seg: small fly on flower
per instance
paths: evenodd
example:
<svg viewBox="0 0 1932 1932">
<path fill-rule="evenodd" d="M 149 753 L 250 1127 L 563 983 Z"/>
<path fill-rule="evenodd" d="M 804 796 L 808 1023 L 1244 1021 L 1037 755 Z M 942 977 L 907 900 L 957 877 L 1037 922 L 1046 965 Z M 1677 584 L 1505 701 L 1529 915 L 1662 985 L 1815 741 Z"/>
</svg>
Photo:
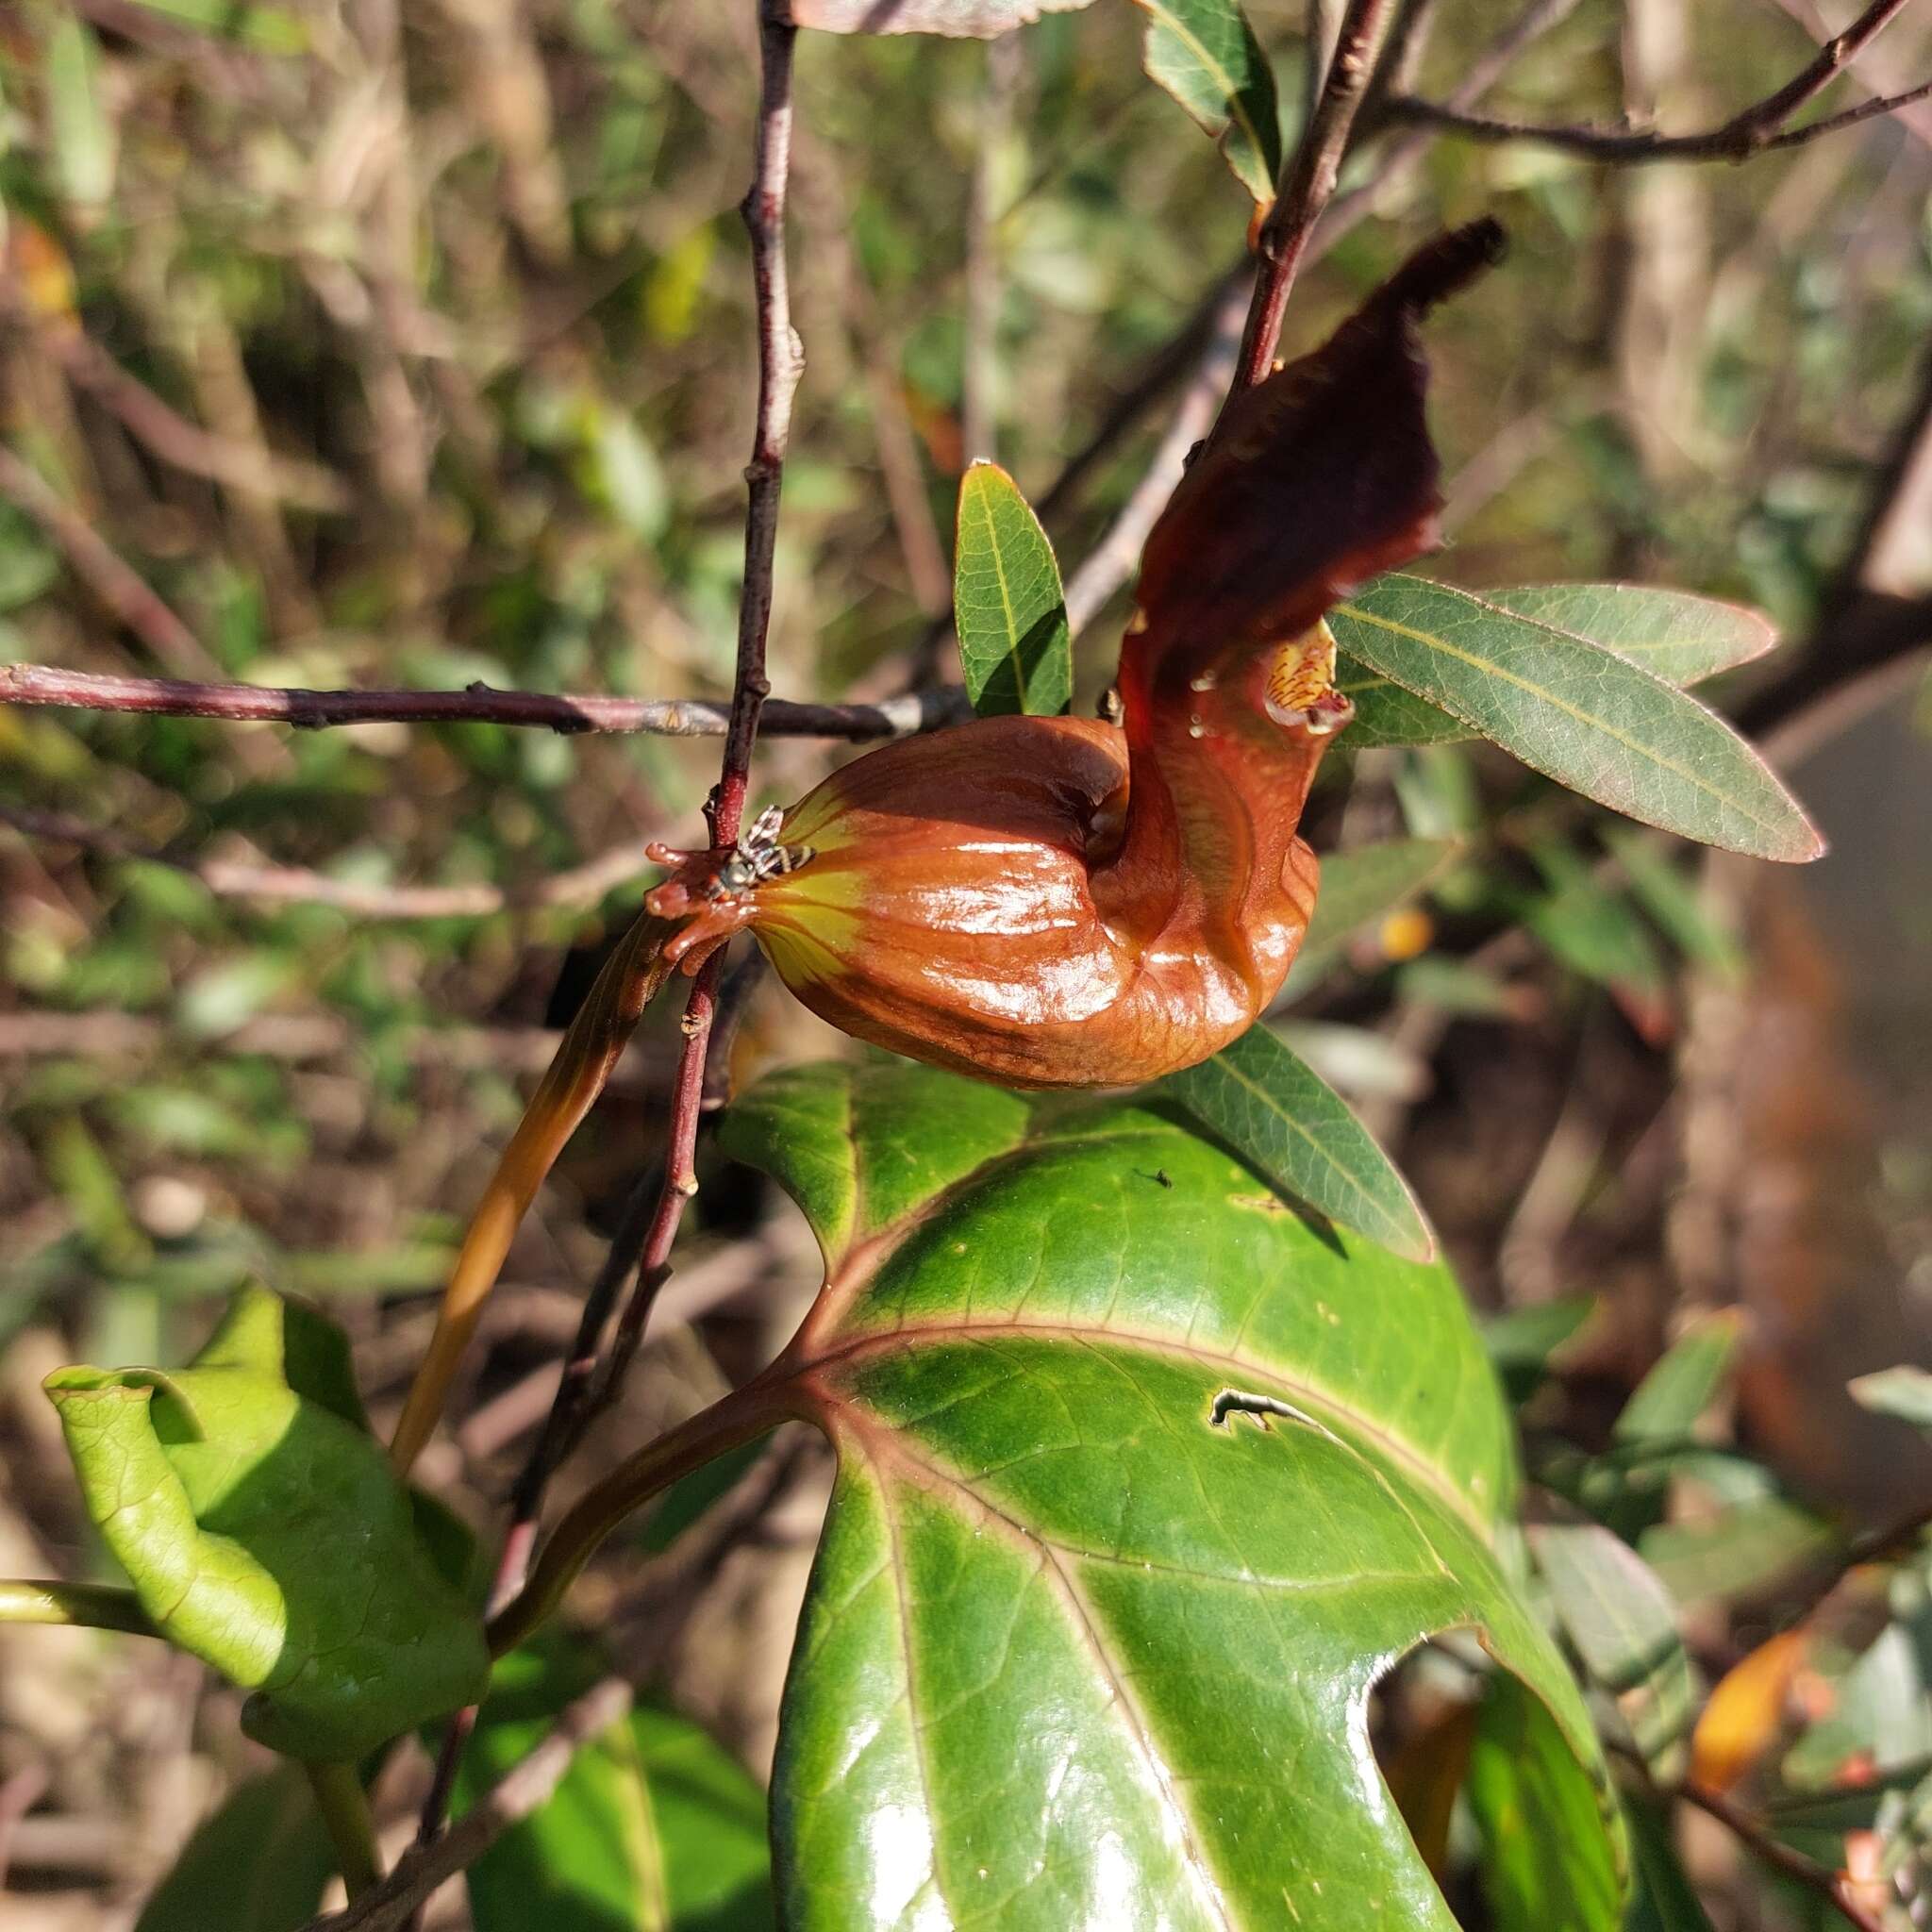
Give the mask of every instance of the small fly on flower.
<svg viewBox="0 0 1932 1932">
<path fill-rule="evenodd" d="M 786 845 L 777 840 L 783 818 L 782 807 L 768 808 L 743 834 L 707 887 L 707 895 L 714 900 L 739 897 L 770 879 L 785 876 L 808 863 L 817 854 L 811 845 Z"/>
</svg>

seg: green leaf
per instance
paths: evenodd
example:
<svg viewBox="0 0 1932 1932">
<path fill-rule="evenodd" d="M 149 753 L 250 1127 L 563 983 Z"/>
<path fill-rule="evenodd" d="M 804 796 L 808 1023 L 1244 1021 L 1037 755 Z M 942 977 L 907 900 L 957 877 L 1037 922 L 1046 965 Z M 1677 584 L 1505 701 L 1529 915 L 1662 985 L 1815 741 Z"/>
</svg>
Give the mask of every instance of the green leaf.
<svg viewBox="0 0 1932 1932">
<path fill-rule="evenodd" d="M 1611 582 L 1519 586 L 1483 591 L 1484 599 L 1514 613 L 1606 647 L 1676 687 L 1689 686 L 1764 656 L 1777 640 L 1774 628 L 1761 613 L 1745 607 L 1669 589 Z"/>
<path fill-rule="evenodd" d="M 1426 1259 L 1433 1252 L 1433 1238 L 1404 1178 L 1331 1088 L 1267 1027 L 1258 1025 L 1206 1062 L 1168 1077 L 1154 1090 L 1188 1111 L 1280 1188 L 1319 1213 L 1412 1259 Z"/>
<path fill-rule="evenodd" d="M 1315 910 L 1295 959 L 1284 995 L 1291 997 L 1314 984 L 1326 973 L 1337 952 L 1357 931 L 1379 923 L 1424 890 L 1453 859 L 1460 845 L 1456 840 L 1407 838 L 1377 842 L 1324 857 Z"/>
<path fill-rule="evenodd" d="M 1847 1384 L 1848 1391 L 1860 1406 L 1875 1413 L 1903 1421 L 1924 1429 L 1932 1429 L 1932 1374 L 1913 1365 L 1903 1364 L 1857 1377 Z"/>
<path fill-rule="evenodd" d="M 133 0 L 143 10 L 189 27 L 236 41 L 267 54 L 289 55 L 304 52 L 310 42 L 308 25 L 295 13 L 276 7 L 237 6 L 234 0 Z"/>
<path fill-rule="evenodd" d="M 1751 1602 L 1799 1572 L 1828 1557 L 1837 1545 L 1830 1525 L 1818 1515 L 1783 1497 L 1769 1495 L 1737 1504 L 1710 1521 L 1659 1524 L 1643 1531 L 1638 1547 L 1678 1603 L 1696 1608 L 1735 1600 Z"/>
<path fill-rule="evenodd" d="M 1616 1441 L 1626 1443 L 1661 1443 L 1684 1441 L 1723 1387 L 1743 1330 L 1741 1312 L 1729 1308 L 1713 1311 L 1692 1322 L 1650 1370 L 1618 1416 L 1613 1431 Z"/>
<path fill-rule="evenodd" d="M 313 1918 L 339 1862 L 302 1771 L 292 1764 L 242 1783 L 192 1838 L 142 1912 L 134 1932 L 294 1932 Z"/>
<path fill-rule="evenodd" d="M 1681 1863 L 1671 1833 L 1667 1814 L 1648 1805 L 1632 1801 L 1624 1807 L 1633 1853 L 1634 1894 L 1624 1923 L 1624 1932 L 1712 1932 L 1709 1921 Z"/>
<path fill-rule="evenodd" d="M 1736 983 L 1744 974 L 1745 957 L 1734 935 L 1711 916 L 1691 881 L 1673 864 L 1657 835 L 1619 824 L 1606 827 L 1604 840 L 1631 885 L 1633 894 L 1654 921 L 1688 957 Z"/>
<path fill-rule="evenodd" d="M 955 575 L 955 614 L 965 684 L 976 715 L 1056 715 L 1067 709 L 1073 685 L 1071 642 L 1058 568 L 1043 529 L 1008 474 L 993 462 L 974 461 L 962 479 L 958 500 Z"/>
<path fill-rule="evenodd" d="M 1723 720 L 1647 671 L 1598 644 L 1524 618 L 1467 591 L 1391 574 L 1329 615 L 1339 643 L 1351 657 L 1455 717 L 1546 775 L 1618 811 L 1684 836 L 1757 857 L 1795 861 L 1819 857 L 1824 842 L 1779 780 Z"/>
<path fill-rule="evenodd" d="M 66 1368 L 47 1378 L 90 1514 L 130 1577 L 143 1607 L 170 1639 L 254 1693 L 243 1709 L 244 1729 L 269 1747 L 304 1759 L 352 1759 L 407 1728 L 471 1701 L 488 1671 L 479 1620 L 419 1531 L 412 1499 L 364 1424 L 341 1332 L 316 1312 L 254 1287 L 239 1293 L 208 1344 L 185 1370 Z"/>
<path fill-rule="evenodd" d="M 1622 1874 L 1614 1842 L 1595 1824 L 1600 1792 L 1581 1769 L 1543 1706 L 1511 1678 L 1492 1678 L 1479 1714 L 1466 1790 L 1481 1842 L 1480 1875 L 1494 1932 L 1612 1932 L 1622 1922 Z"/>
<path fill-rule="evenodd" d="M 1279 113 L 1272 68 L 1238 0 L 1137 0 L 1149 17 L 1143 43 L 1143 69 L 1217 142 L 1231 171 L 1260 205 L 1273 202 L 1282 164 Z"/>
<path fill-rule="evenodd" d="M 1555 1612 L 1592 1679 L 1612 1695 L 1645 1762 L 1661 1771 L 1676 1754 L 1695 1720 L 1702 1690 L 1679 1633 L 1676 1607 L 1664 1586 L 1635 1551 L 1598 1524 L 1533 1525 L 1525 1534 L 1540 1571 L 1548 1585 Z"/>
<path fill-rule="evenodd" d="M 928 1070 L 842 1066 L 788 1073 L 777 1108 L 755 1092 L 722 1124 L 723 1151 L 766 1169 L 809 1207 L 826 1252 L 827 1285 L 786 1355 L 784 1374 L 836 1445 L 841 1465 L 787 1686 L 772 1800 L 782 1918 L 803 1932 L 972 1922 L 1009 1932 L 1298 1925 L 1301 1932 L 1453 1932 L 1454 1923 L 1378 1777 L 1368 1739 L 1368 1700 L 1391 1664 L 1434 1633 L 1472 1629 L 1525 1691 L 1602 1805 L 1577 1830 L 1608 1874 L 1620 1826 L 1580 1697 L 1494 1547 L 1515 1490 L 1511 1425 L 1452 1276 L 1286 1212 L 1260 1175 L 1170 1114 L 1122 1102 L 1049 1103 L 989 1134 L 982 1087 Z M 981 1153 L 965 1166 L 969 1132 L 952 1133 L 924 1191 L 905 1185 L 926 1126 L 972 1117 Z M 1229 1391 L 1274 1411 L 1212 1415 Z"/>
<path fill-rule="evenodd" d="M 89 208 L 104 205 L 112 194 L 116 171 L 117 135 L 100 92 L 100 52 L 92 28 L 73 9 L 61 8 L 49 34 L 44 52 L 44 76 L 53 155 L 61 192 L 71 201 Z"/>
<path fill-rule="evenodd" d="M 1482 1324 L 1482 1339 L 1512 1406 L 1520 1406 L 1549 1374 L 1553 1359 L 1583 1327 L 1595 1308 L 1594 1297 L 1583 1295 L 1533 1305 L 1491 1317 Z"/>
<path fill-rule="evenodd" d="M 1652 932 L 1615 887 L 1598 878 L 1591 866 L 1567 845 L 1547 841 L 1537 846 L 1531 855 L 1548 888 L 1542 894 L 1524 897 L 1517 908 L 1520 920 L 1561 963 L 1593 981 L 1624 991 L 1641 999 L 1661 997 L 1668 983 L 1664 961 Z"/>
<path fill-rule="evenodd" d="M 1768 621 L 1748 608 L 1676 591 L 1613 583 L 1518 586 L 1482 591 L 1484 601 L 1613 651 L 1674 685 L 1690 685 L 1762 655 L 1775 639 Z M 1347 742 L 1357 747 L 1457 741 L 1474 735 L 1464 724 L 1360 664 L 1343 661 L 1339 687 L 1356 702 L 1357 713 Z M 1354 601 L 1372 606 L 1381 592 L 1379 583 L 1372 585 Z"/>
<path fill-rule="evenodd" d="M 744 1770 L 694 1724 L 665 1710 L 641 1706 L 579 1749 L 546 1804 L 505 1832 L 467 1872 L 475 1932 L 522 1932 L 551 1925 L 558 1932 L 767 1932 L 774 1924 L 764 1794 Z M 500 1663 L 459 1777 L 455 1808 L 460 1816 L 548 1734 L 565 1705 L 588 1689 L 594 1674 L 578 1647 L 549 1646 L 514 1653 Z"/>
</svg>

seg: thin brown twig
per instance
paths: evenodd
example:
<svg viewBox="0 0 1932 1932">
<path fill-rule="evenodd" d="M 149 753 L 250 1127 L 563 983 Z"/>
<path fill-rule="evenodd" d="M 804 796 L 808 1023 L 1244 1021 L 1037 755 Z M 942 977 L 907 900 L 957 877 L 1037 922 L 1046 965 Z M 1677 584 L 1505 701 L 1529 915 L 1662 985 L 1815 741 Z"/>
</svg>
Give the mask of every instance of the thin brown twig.
<svg viewBox="0 0 1932 1932">
<path fill-rule="evenodd" d="M 776 526 L 793 398 L 804 367 L 803 346 L 791 322 L 785 248 L 785 216 L 792 120 L 792 55 L 796 31 L 783 16 L 780 0 L 759 0 L 760 93 L 753 179 L 741 209 L 749 235 L 755 277 L 759 380 L 752 458 L 747 469 L 746 563 L 734 691 L 719 782 L 706 808 L 714 848 L 729 847 L 738 837 L 749 778 L 750 760 L 768 691 L 766 651 L 773 602 Z M 637 1286 L 620 1326 L 638 1334 L 663 1278 L 686 1205 L 697 1191 L 695 1147 L 725 953 L 722 948 L 704 963 L 692 983 L 682 1022 L 684 1042 L 674 1078 L 666 1148 L 653 1203 L 637 1252 Z M 521 1482 L 491 1592 L 493 1611 L 517 1598 L 525 1584 L 542 1489 L 584 1413 L 596 1351 L 584 1345 L 603 1329 L 601 1307 L 594 1329 L 587 1318 L 559 1388 L 558 1405 Z M 436 1836 L 475 1713 L 471 1708 L 453 1719 L 420 1822 L 415 1857 L 427 1859 L 463 1831 Z M 606 1304 L 630 1271 L 627 1242 L 621 1238 L 608 1257 L 597 1298 Z"/>
<path fill-rule="evenodd" d="M 1847 58 L 1843 73 L 1852 83 L 1873 98 L 1896 90 L 1897 70 L 1882 54 L 1874 58 L 1866 49 Z M 1776 8 L 1804 31 L 1813 42 L 1821 44 L 1831 38 L 1831 30 L 1810 0 L 1766 0 L 1766 4 Z M 1900 114 L 1901 122 L 1911 129 L 1922 142 L 1932 146 L 1932 107 L 1916 112 L 1908 108 Z"/>
<path fill-rule="evenodd" d="M 1202 395 L 1217 401 L 1230 380 L 1226 343 L 1238 338 L 1248 311 L 1249 276 L 1244 263 L 1224 276 L 1177 338 L 1121 402 L 1038 507 L 1046 521 L 1111 446 L 1191 367 L 1194 375 L 1171 427 L 1142 481 L 1067 586 L 1067 605 L 1072 629 L 1077 634 L 1125 581 L 1191 443 L 1208 425 L 1198 414 Z M 1376 196 L 1420 162 L 1431 143 L 1427 132 L 1412 131 L 1390 145 L 1374 178 L 1336 197 L 1305 251 L 1303 267 L 1313 266 L 1371 212 Z M 1468 104 L 1481 97 L 1523 49 L 1571 13 L 1580 0 L 1533 0 L 1476 55 L 1451 99 Z M 950 632 L 941 625 L 925 642 L 932 649 Z"/>
<path fill-rule="evenodd" d="M 1071 633 L 1077 638 L 1134 569 L 1148 534 L 1182 474 L 1190 448 L 1208 431 L 1236 370 L 1242 314 L 1239 300 L 1223 302 L 1216 330 L 1144 474 L 1113 522 L 1067 583 L 1064 598 Z"/>
<path fill-rule="evenodd" d="M 1847 1923 L 1864 1932 L 1887 1932 L 1882 1919 L 1869 1912 L 1850 1895 L 1844 1876 L 1776 1840 L 1759 1822 L 1723 1794 L 1687 1782 L 1666 1792 L 1724 1824 L 1754 1857 L 1806 1889 L 1834 1908 Z"/>
<path fill-rule="evenodd" d="M 1909 0 L 1876 0 L 1856 22 L 1823 45 L 1811 61 L 1783 87 L 1710 129 L 1675 136 L 1640 129 L 1525 123 L 1482 116 L 1410 95 L 1392 96 L 1384 106 L 1388 117 L 1487 142 L 1529 142 L 1605 161 L 1627 164 L 1671 160 L 1743 159 L 1758 153 L 1796 146 L 1932 96 L 1932 81 L 1892 96 L 1872 100 L 1793 130 L 1786 126 L 1791 116 L 1822 92 L 1905 7 Z"/>
<path fill-rule="evenodd" d="M 413 1846 L 384 1877 L 343 1911 L 311 1919 L 303 1932 L 391 1932 L 420 1907 L 441 1885 L 476 1861 L 506 1831 L 539 1809 L 554 1792 L 578 1751 L 625 1717 L 633 1699 L 630 1686 L 620 1677 L 606 1678 L 567 1707 L 550 1732 L 451 1827 L 432 1841 Z"/>
<path fill-rule="evenodd" d="M 364 723 L 485 723 L 552 730 L 563 735 L 647 733 L 676 737 L 727 736 L 732 718 L 729 708 L 703 699 L 646 699 L 494 690 L 478 682 L 462 691 L 315 690 L 100 675 L 39 664 L 0 665 L 0 703 L 321 728 Z M 935 729 L 971 715 L 962 691 L 947 687 L 866 704 L 813 704 L 771 700 L 759 727 L 771 735 L 830 738 L 855 741 Z"/>
<path fill-rule="evenodd" d="M 1313 117 L 1287 165 L 1274 205 L 1263 223 L 1257 243 L 1260 260 L 1254 298 L 1243 337 L 1237 377 L 1237 389 L 1253 388 L 1270 374 L 1289 296 L 1316 224 L 1332 198 L 1356 117 L 1368 92 L 1383 44 L 1394 18 L 1396 0 L 1349 0 L 1337 33 L 1335 49 Z"/>
</svg>

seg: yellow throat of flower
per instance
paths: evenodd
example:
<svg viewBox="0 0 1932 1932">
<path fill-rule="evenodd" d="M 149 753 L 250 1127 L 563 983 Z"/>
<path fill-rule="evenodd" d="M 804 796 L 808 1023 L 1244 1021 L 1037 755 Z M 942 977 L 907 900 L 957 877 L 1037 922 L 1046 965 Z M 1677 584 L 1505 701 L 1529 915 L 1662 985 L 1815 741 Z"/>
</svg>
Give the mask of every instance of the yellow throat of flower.
<svg viewBox="0 0 1932 1932">
<path fill-rule="evenodd" d="M 1265 690 L 1267 714 L 1279 725 L 1302 725 L 1317 736 L 1330 735 L 1347 724 L 1353 715 L 1353 703 L 1335 689 L 1337 643 L 1325 621 L 1318 621 L 1308 631 L 1279 645 L 1269 668 Z"/>
</svg>

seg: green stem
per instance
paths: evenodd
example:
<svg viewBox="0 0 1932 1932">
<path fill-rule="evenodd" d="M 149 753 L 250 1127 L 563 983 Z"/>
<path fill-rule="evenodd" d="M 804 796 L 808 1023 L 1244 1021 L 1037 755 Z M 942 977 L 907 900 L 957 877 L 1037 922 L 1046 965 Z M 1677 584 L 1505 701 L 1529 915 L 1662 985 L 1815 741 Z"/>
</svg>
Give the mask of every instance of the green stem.
<svg viewBox="0 0 1932 1932">
<path fill-rule="evenodd" d="M 488 1633 L 492 1657 L 501 1657 L 520 1643 L 555 1611 L 570 1586 L 604 1539 L 627 1516 L 675 1481 L 729 1451 L 767 1433 L 779 1422 L 801 1414 L 799 1397 L 777 1382 L 761 1377 L 662 1435 L 592 1488 L 564 1515 L 543 1546 L 525 1588 L 489 1623 Z"/>
<path fill-rule="evenodd" d="M 0 1624 L 32 1624 L 96 1627 L 152 1637 L 162 1637 L 130 1589 L 36 1580 L 0 1580 Z"/>
<path fill-rule="evenodd" d="M 381 1881 L 382 1873 L 372 1813 L 355 1765 L 343 1762 L 309 1762 L 304 1767 L 336 1853 L 350 1902 Z"/>
</svg>

